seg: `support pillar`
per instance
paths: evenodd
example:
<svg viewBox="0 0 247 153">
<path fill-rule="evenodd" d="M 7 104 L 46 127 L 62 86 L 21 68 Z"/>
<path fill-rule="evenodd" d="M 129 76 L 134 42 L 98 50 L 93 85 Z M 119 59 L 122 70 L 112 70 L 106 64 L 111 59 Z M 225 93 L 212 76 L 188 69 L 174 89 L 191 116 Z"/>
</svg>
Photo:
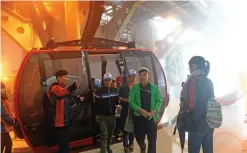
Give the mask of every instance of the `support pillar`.
<svg viewBox="0 0 247 153">
<path fill-rule="evenodd" d="M 66 1 L 65 3 L 64 1 L 65 14 L 66 36 L 66 40 L 73 40 L 80 39 L 80 15 L 78 2 L 72 1 Z"/>
</svg>

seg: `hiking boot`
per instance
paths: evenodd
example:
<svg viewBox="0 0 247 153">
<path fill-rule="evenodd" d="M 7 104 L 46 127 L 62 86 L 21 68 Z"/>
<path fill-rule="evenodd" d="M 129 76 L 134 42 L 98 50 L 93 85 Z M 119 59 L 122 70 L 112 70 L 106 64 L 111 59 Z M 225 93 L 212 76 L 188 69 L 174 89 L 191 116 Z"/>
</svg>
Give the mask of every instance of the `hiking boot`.
<svg viewBox="0 0 247 153">
<path fill-rule="evenodd" d="M 130 152 L 134 152 L 134 144 L 130 144 L 129 147 Z"/>
<path fill-rule="evenodd" d="M 124 153 L 131 153 L 129 148 L 124 148 Z"/>
</svg>

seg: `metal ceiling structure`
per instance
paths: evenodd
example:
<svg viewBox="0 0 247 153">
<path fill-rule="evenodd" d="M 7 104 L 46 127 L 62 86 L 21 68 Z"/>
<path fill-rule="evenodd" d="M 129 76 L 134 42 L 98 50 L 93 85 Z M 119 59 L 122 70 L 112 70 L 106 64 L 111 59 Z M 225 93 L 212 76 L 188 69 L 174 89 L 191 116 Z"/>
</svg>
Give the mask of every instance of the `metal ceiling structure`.
<svg viewBox="0 0 247 153">
<path fill-rule="evenodd" d="M 202 1 L 159 1 L 155 2 L 145 1 L 138 2 L 134 1 L 105 1 L 100 4 L 99 3 L 79 2 L 8 2 L 10 1 L 1 2 L 3 8 L 15 15 L 28 20 L 37 34 L 43 46 L 52 37 L 54 37 L 54 26 L 58 20 L 66 20 L 66 34 L 71 36 L 66 36 L 66 39 L 77 37 L 76 31 L 81 30 L 80 35 L 82 35 L 85 30 L 86 24 L 90 23 L 86 35 L 89 33 L 93 36 L 97 30 L 97 28 L 101 28 L 103 32 L 103 37 L 112 40 L 119 40 L 125 42 L 129 42 L 134 40 L 133 31 L 133 25 L 144 20 L 151 19 L 156 16 L 167 17 L 165 16 L 174 15 L 181 19 L 184 25 L 200 26 L 206 19 L 207 11 L 210 10 L 210 3 Z M 73 9 L 73 13 L 69 12 L 72 15 L 66 15 L 69 10 L 65 8 L 71 8 L 71 7 L 80 9 Z M 75 29 L 73 32 L 69 31 L 74 25 Z M 91 10 L 91 19 L 87 18 Z M 100 24 L 96 24 L 98 22 L 98 18 L 101 17 Z M 84 27 L 78 27 L 78 25 L 83 26 Z"/>
<path fill-rule="evenodd" d="M 101 22 L 104 26 L 104 33 L 106 33 L 105 37 L 113 39 L 112 35 L 115 35 L 114 39 L 120 35 L 120 41 L 127 42 L 134 40 L 133 31 L 133 25 L 144 20 L 151 19 L 157 16 L 166 17 L 171 15 L 177 17 L 181 19 L 184 25 L 188 26 L 192 25 L 195 27 L 200 27 L 207 19 L 207 13 L 210 9 L 210 2 L 190 1 L 164 1 L 148 2 L 148 1 L 141 3 L 131 13 L 130 11 L 135 3 L 132 2 L 118 2 L 114 1 L 114 3 L 108 2 L 107 4 L 107 8 L 102 16 Z M 124 9 L 125 9 L 125 13 L 129 14 L 124 18 L 117 18 L 116 12 L 120 13 L 120 9 Z M 129 18 L 127 24 L 122 24 L 126 18 Z M 128 7 L 123 8 L 124 4 L 126 5 L 128 3 Z M 111 35 L 106 35 L 109 33 L 115 33 Z"/>
</svg>

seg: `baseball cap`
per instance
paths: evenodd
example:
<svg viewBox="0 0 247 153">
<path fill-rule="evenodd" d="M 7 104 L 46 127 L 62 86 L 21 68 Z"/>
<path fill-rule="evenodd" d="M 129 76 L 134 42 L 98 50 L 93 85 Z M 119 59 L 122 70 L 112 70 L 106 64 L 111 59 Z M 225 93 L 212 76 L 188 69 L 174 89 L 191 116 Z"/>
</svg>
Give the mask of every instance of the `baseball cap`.
<svg viewBox="0 0 247 153">
<path fill-rule="evenodd" d="M 112 80 L 113 76 L 112 78 L 112 74 L 108 73 L 106 73 L 103 78 L 105 80 Z"/>
<path fill-rule="evenodd" d="M 101 81 L 99 79 L 95 79 L 94 82 L 94 86 L 99 87 L 101 86 Z"/>
<path fill-rule="evenodd" d="M 138 72 L 138 73 L 145 72 L 149 72 L 149 69 L 145 67 L 141 67 Z"/>
<path fill-rule="evenodd" d="M 130 69 L 128 73 L 128 76 L 136 76 L 136 71 L 132 69 Z"/>
</svg>

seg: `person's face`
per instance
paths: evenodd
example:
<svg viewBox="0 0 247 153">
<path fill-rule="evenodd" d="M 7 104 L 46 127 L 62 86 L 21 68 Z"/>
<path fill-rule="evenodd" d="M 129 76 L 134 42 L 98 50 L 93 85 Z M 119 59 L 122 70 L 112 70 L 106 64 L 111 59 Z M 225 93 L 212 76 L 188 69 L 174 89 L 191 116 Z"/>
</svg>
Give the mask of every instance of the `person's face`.
<svg viewBox="0 0 247 153">
<path fill-rule="evenodd" d="M 189 68 L 190 74 L 194 72 L 196 69 L 197 71 L 197 65 L 196 64 L 192 64 L 188 66 L 190 67 Z"/>
<path fill-rule="evenodd" d="M 128 82 L 130 83 L 134 83 L 136 79 L 136 77 L 134 76 L 128 76 Z"/>
<path fill-rule="evenodd" d="M 112 88 L 117 88 L 117 83 L 116 82 L 112 82 Z"/>
<path fill-rule="evenodd" d="M 68 80 L 69 80 L 67 75 L 65 75 L 57 77 L 58 82 L 63 85 L 67 85 L 68 84 Z"/>
<path fill-rule="evenodd" d="M 141 84 L 144 84 L 148 83 L 149 77 L 149 73 L 147 72 L 140 72 L 139 75 L 139 80 Z"/>
<path fill-rule="evenodd" d="M 108 79 L 105 79 L 104 82 L 104 86 L 107 87 L 111 87 L 112 83 L 112 80 Z"/>
</svg>

